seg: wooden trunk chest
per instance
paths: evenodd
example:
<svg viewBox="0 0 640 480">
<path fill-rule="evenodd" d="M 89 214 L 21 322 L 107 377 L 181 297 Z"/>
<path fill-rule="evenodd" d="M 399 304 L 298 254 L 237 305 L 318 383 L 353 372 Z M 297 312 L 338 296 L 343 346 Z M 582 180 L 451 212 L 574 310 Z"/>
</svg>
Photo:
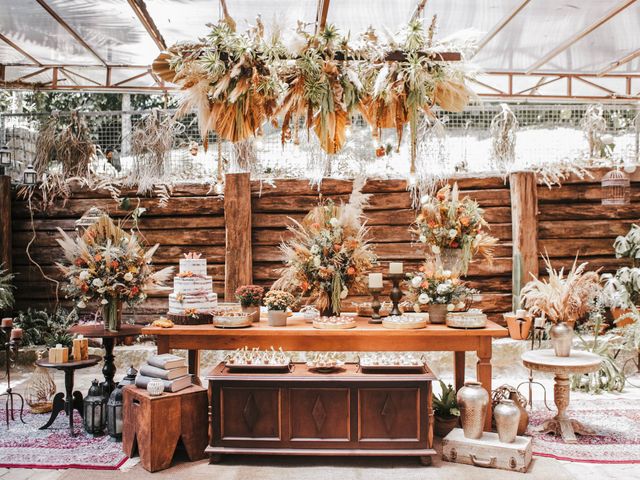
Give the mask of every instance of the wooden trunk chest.
<svg viewBox="0 0 640 480">
<path fill-rule="evenodd" d="M 444 461 L 478 466 L 488 468 L 496 468 L 520 472 L 526 472 L 532 459 L 532 450 L 531 437 L 517 436 L 515 443 L 503 443 L 499 441 L 497 433 L 485 432 L 481 439 L 470 439 L 465 437 L 462 428 L 455 428 L 442 440 L 442 457 Z"/>
<path fill-rule="evenodd" d="M 433 451 L 433 414 L 431 402 L 431 383 L 436 377 L 427 369 L 422 373 L 358 373 L 356 365 L 347 364 L 342 371 L 326 374 L 311 371 L 303 364 L 296 364 L 290 373 L 238 373 L 229 371 L 221 363 L 208 375 L 211 404 L 211 437 L 206 452 L 210 454 L 212 462 L 219 461 L 221 454 L 241 454 L 419 456 L 428 465 Z"/>
</svg>

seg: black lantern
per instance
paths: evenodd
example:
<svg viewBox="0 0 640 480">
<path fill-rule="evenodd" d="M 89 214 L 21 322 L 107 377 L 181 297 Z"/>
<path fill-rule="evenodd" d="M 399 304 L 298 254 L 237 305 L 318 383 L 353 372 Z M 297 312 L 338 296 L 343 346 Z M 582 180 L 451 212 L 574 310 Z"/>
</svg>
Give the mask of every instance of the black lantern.
<svg viewBox="0 0 640 480">
<path fill-rule="evenodd" d="M 137 370 L 131 366 L 127 371 L 126 375 L 121 382 L 119 382 L 109 397 L 107 404 L 107 430 L 112 440 L 117 442 L 122 440 L 123 420 L 123 389 L 125 386 L 135 384 L 135 379 L 137 374 Z"/>
<path fill-rule="evenodd" d="M 30 163 L 24 171 L 23 176 L 23 184 L 26 185 L 35 185 L 37 182 L 37 173 L 31 164 Z"/>
<path fill-rule="evenodd" d="M 11 158 L 12 154 L 10 149 L 9 149 L 7 143 L 0 148 L 0 175 L 5 175 L 5 172 L 12 164 Z"/>
<path fill-rule="evenodd" d="M 83 419 L 85 430 L 88 433 L 98 436 L 102 435 L 104 432 L 106 420 L 106 410 L 105 401 L 103 396 L 101 387 L 97 379 L 94 379 L 87 395 L 83 401 L 84 417 Z"/>
</svg>

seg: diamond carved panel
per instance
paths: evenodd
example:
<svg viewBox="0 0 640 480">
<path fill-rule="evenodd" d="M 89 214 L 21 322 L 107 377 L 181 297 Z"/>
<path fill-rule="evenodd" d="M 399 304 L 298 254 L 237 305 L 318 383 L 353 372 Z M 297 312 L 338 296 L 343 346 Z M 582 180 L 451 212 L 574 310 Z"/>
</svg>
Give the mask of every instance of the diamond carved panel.
<svg viewBox="0 0 640 480">
<path fill-rule="evenodd" d="M 250 394 L 247 400 L 243 409 L 243 417 L 247 426 L 251 432 L 253 430 L 260 414 L 258 407 L 253 394 Z"/>
<path fill-rule="evenodd" d="M 327 417 L 327 413 L 321 398 L 318 394 L 314 403 L 311 413 L 317 432 L 321 431 L 323 427 Z"/>
<path fill-rule="evenodd" d="M 380 415 L 382 416 L 386 431 L 390 433 L 393 426 L 396 414 L 396 409 L 392 399 L 390 395 L 387 395 L 384 402 Z"/>
</svg>

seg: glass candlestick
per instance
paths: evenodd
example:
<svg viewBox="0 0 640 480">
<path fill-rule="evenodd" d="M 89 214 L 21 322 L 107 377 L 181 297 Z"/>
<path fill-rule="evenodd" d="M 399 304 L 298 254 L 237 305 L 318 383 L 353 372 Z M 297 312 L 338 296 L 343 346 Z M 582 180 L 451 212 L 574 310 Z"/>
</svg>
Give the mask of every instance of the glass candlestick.
<svg viewBox="0 0 640 480">
<path fill-rule="evenodd" d="M 369 290 L 372 296 L 372 300 L 371 304 L 372 312 L 371 318 L 368 323 L 375 324 L 381 324 L 382 322 L 381 316 L 380 314 L 381 304 L 379 300 L 379 296 L 382 291 L 382 288 L 370 288 Z"/>
</svg>

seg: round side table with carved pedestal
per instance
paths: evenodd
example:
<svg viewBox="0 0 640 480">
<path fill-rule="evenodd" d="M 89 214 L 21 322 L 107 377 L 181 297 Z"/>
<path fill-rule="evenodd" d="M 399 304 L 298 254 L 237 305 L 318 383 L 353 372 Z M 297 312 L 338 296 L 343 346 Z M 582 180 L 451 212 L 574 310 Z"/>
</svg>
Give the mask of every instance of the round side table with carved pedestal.
<svg viewBox="0 0 640 480">
<path fill-rule="evenodd" d="M 570 357 L 557 357 L 552 349 L 545 349 L 541 350 L 533 350 L 523 353 L 521 358 L 525 367 L 533 370 L 555 374 L 554 395 L 554 401 L 559 412 L 553 419 L 546 420 L 542 426 L 541 431 L 547 433 L 551 432 L 562 437 L 566 443 L 577 443 L 575 434 L 586 435 L 596 434 L 593 430 L 576 420 L 569 418 L 566 412 L 570 401 L 570 385 L 569 376 L 575 374 L 582 374 L 594 372 L 598 370 L 602 361 L 600 356 L 589 352 L 579 351 L 572 351 Z"/>
</svg>

